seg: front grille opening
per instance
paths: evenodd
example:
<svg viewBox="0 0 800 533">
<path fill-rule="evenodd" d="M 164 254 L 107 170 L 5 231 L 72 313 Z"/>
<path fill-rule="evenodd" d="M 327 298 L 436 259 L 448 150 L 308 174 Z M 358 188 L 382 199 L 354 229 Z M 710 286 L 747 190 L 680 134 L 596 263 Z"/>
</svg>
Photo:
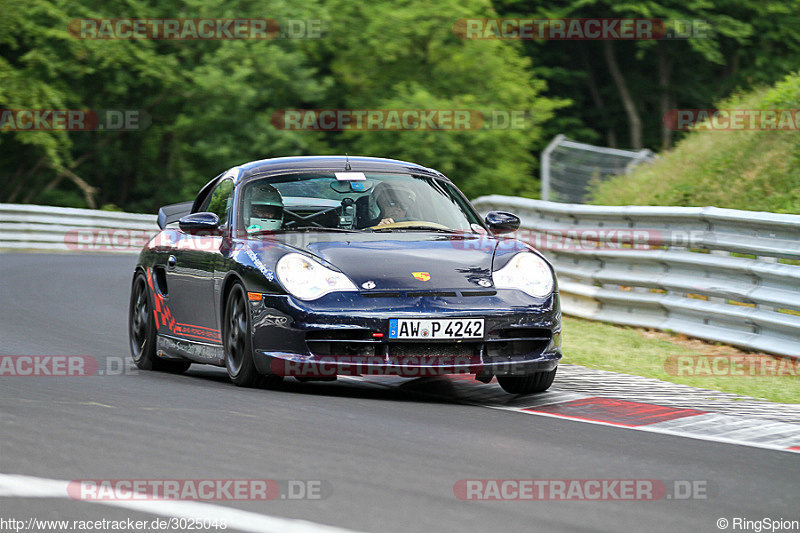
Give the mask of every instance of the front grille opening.
<svg viewBox="0 0 800 533">
<path fill-rule="evenodd" d="M 539 340 L 550 340 L 552 336 L 552 331 L 546 328 L 519 327 L 515 328 L 504 328 L 497 331 L 493 332 L 497 337 L 506 339 L 513 338 L 517 339 L 521 338 Z"/>
<path fill-rule="evenodd" d="M 344 342 L 314 341 L 307 341 L 307 345 L 310 353 L 316 356 L 346 357 L 350 356 L 367 357 L 383 357 L 382 349 L 377 344 Z"/>
<path fill-rule="evenodd" d="M 368 298 L 388 298 L 421 297 L 483 297 L 496 295 L 498 291 L 492 290 L 465 290 L 457 291 L 453 290 L 449 291 L 439 290 L 429 290 L 427 291 L 361 291 L 361 295 Z"/>
<path fill-rule="evenodd" d="M 544 352 L 552 338 L 552 331 L 546 328 L 528 327 L 511 327 L 494 331 L 486 343 L 486 354 L 488 358 L 527 355 L 538 355 Z"/>
<path fill-rule="evenodd" d="M 519 327 L 495 330 L 483 341 L 448 342 L 444 341 L 414 342 L 387 342 L 373 338 L 371 329 L 348 329 L 314 330 L 306 332 L 306 343 L 310 353 L 317 356 L 350 357 L 350 356 L 383 358 L 388 355 L 390 364 L 402 364 L 409 359 L 428 360 L 433 364 L 438 359 L 479 359 L 483 348 L 484 357 L 490 360 L 494 358 L 506 358 L 514 356 L 538 356 L 546 350 L 552 339 L 552 331 L 546 328 Z"/>
<path fill-rule="evenodd" d="M 514 341 L 498 341 L 486 343 L 486 354 L 489 358 L 498 357 L 518 356 L 523 355 L 540 355 L 547 347 L 550 340 L 516 340 Z"/>
<path fill-rule="evenodd" d="M 333 329 L 329 330 L 312 330 L 306 332 L 306 341 L 321 341 L 332 340 L 336 341 L 359 340 L 372 340 L 372 331 L 368 329 Z"/>
<path fill-rule="evenodd" d="M 410 291 L 406 293 L 406 297 L 456 297 L 459 295 L 453 291 Z"/>
<path fill-rule="evenodd" d="M 477 290 L 475 291 L 461 291 L 461 295 L 464 297 L 472 297 L 491 296 L 495 296 L 498 292 L 494 290 L 483 291 Z"/>
<path fill-rule="evenodd" d="M 382 354 L 377 342 L 372 338 L 372 331 L 367 329 L 336 329 L 334 330 L 314 330 L 306 332 L 306 343 L 309 350 L 314 356 L 348 356 L 371 357 Z"/>
<path fill-rule="evenodd" d="M 448 357 L 469 357 L 478 356 L 480 343 L 438 343 L 407 343 L 389 344 L 389 358 L 425 358 Z"/>
</svg>

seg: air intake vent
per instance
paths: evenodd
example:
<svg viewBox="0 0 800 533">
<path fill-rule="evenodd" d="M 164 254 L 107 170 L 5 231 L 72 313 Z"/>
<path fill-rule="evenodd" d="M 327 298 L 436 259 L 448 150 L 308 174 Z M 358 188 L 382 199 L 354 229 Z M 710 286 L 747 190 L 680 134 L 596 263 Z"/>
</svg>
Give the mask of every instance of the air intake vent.
<svg viewBox="0 0 800 533">
<path fill-rule="evenodd" d="M 480 343 L 460 342 L 462 343 L 407 343 L 389 344 L 389 354 L 390 358 L 400 358 L 404 357 L 409 358 L 452 357 L 469 357 L 476 356 L 480 347 Z"/>
<path fill-rule="evenodd" d="M 486 355 L 489 360 L 496 357 L 504 357 L 524 355 L 537 355 L 543 352 L 549 344 L 553 333 L 545 328 L 517 327 L 519 328 L 506 328 L 491 332 L 491 337 L 486 339 Z"/>
<path fill-rule="evenodd" d="M 482 290 L 444 291 L 446 290 L 438 291 L 429 290 L 427 291 L 362 291 L 361 295 L 368 298 L 392 298 L 415 297 L 480 297 L 493 296 L 498 293 L 494 290 Z"/>
<path fill-rule="evenodd" d="M 349 341 L 368 340 L 372 341 L 372 334 L 371 330 L 363 329 L 332 329 L 330 330 L 312 330 L 306 332 L 306 339 L 309 341 Z"/>
<path fill-rule="evenodd" d="M 454 291 L 410 291 L 405 293 L 407 297 L 457 297 L 458 293 Z"/>
<path fill-rule="evenodd" d="M 493 290 L 488 290 L 484 291 L 478 290 L 472 291 L 461 291 L 461 296 L 466 297 L 470 297 L 493 296 L 497 294 L 497 291 Z"/>
<path fill-rule="evenodd" d="M 333 330 L 315 330 L 306 332 L 306 343 L 311 353 L 317 356 L 334 356 L 338 357 L 355 356 L 368 356 L 383 355 L 379 347 L 379 342 L 374 339 L 370 330 L 362 329 L 335 329 Z"/>
<path fill-rule="evenodd" d="M 161 266 L 155 266 L 154 269 L 156 287 L 159 293 L 164 296 L 168 296 L 168 289 L 165 269 Z"/>
<path fill-rule="evenodd" d="M 552 333 L 549 329 L 541 328 L 518 327 L 516 328 L 505 328 L 494 332 L 497 336 L 503 339 L 520 339 L 543 340 L 550 340 Z"/>
</svg>

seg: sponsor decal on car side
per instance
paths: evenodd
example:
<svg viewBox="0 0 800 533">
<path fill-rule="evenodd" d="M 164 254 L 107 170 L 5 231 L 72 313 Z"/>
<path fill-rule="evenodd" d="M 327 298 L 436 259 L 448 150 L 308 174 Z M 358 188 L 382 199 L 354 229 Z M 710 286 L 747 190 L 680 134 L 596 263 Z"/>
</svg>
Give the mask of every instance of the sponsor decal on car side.
<svg viewBox="0 0 800 533">
<path fill-rule="evenodd" d="M 221 342 L 221 333 L 215 329 L 196 325 L 177 323 L 171 311 L 163 297 L 155 288 L 153 283 L 151 271 L 148 269 L 146 273 L 148 284 L 153 295 L 154 305 L 153 311 L 155 319 L 156 328 L 163 326 L 167 327 L 170 332 L 176 335 L 195 338 L 217 342 Z"/>
<path fill-rule="evenodd" d="M 246 248 L 245 252 L 251 260 L 256 268 L 265 276 L 268 281 L 273 281 L 275 278 L 275 273 L 271 269 L 267 268 L 254 252 L 250 248 Z"/>
</svg>

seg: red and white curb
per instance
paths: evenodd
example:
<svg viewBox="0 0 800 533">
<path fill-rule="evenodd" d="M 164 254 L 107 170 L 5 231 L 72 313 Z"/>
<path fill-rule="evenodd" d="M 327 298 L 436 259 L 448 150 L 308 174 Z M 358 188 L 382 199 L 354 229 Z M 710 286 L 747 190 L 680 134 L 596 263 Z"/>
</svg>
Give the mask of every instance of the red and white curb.
<svg viewBox="0 0 800 533">
<path fill-rule="evenodd" d="M 501 410 L 647 432 L 789 452 L 800 453 L 800 405 L 775 403 L 733 394 L 679 385 L 655 379 L 587 368 L 576 365 L 561 365 L 553 386 L 545 393 L 526 396 L 513 396 L 504 392 L 495 381 L 485 384 L 475 381 L 473 375 L 459 375 L 413 381 L 403 378 L 346 378 L 356 381 L 391 387 L 397 387 L 425 395 L 450 398 L 457 402 Z"/>
<path fill-rule="evenodd" d="M 597 397 L 587 397 L 565 401 L 548 402 L 537 405 L 533 401 L 529 407 L 491 406 L 487 407 L 527 414 L 572 420 L 581 422 L 725 443 L 783 451 L 800 452 L 800 424 L 795 424 L 758 418 L 752 418 L 657 405 L 648 403 Z"/>
</svg>

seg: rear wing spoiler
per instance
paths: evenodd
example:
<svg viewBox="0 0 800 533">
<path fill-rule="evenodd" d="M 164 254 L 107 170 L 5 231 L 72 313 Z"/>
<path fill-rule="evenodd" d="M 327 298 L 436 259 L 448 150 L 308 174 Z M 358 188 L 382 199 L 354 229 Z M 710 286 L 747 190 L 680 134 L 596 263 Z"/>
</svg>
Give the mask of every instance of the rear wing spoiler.
<svg viewBox="0 0 800 533">
<path fill-rule="evenodd" d="M 157 220 L 159 228 L 163 230 L 168 224 L 178 221 L 183 217 L 191 213 L 194 201 L 188 201 L 164 206 L 159 209 Z"/>
</svg>

